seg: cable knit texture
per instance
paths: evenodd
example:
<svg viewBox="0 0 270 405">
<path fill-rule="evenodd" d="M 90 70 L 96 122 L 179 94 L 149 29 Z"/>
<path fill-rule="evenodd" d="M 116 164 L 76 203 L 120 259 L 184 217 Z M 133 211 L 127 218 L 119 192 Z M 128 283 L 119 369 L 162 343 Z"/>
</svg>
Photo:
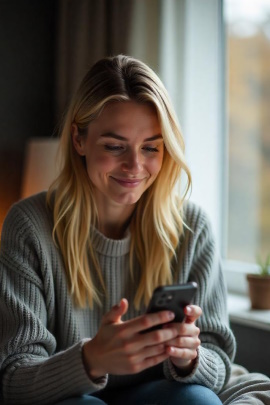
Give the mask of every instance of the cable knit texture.
<svg viewBox="0 0 270 405">
<path fill-rule="evenodd" d="M 0 341 L 1 395 L 6 404 L 50 404 L 65 398 L 128 384 L 135 384 L 158 377 L 205 385 L 218 393 L 227 381 L 230 375 L 231 362 L 235 352 L 235 340 L 229 327 L 226 309 L 226 291 L 219 259 L 217 255 L 210 225 L 205 213 L 195 205 L 189 202 L 185 204 L 185 222 L 191 230 L 185 229 L 185 234 L 180 240 L 176 258 L 171 264 L 178 283 L 193 281 L 197 282 L 199 286 L 194 302 L 202 307 L 203 315 L 198 321 L 201 343 L 196 364 L 191 374 L 182 378 L 169 360 L 160 365 L 135 375 L 119 376 L 109 375 L 97 383 L 90 380 L 83 366 L 81 350 L 84 342 L 96 334 L 103 314 L 124 297 L 130 301 L 129 309 L 124 319 L 128 319 L 137 316 L 146 310 L 142 307 L 139 312 L 134 309 L 133 302 L 140 275 L 140 267 L 135 263 L 135 280 L 131 281 L 129 265 L 130 234 L 121 240 L 110 240 L 96 230 L 93 245 L 100 264 L 107 289 L 107 296 L 102 298 L 102 307 L 79 309 L 74 306 L 68 292 L 62 257 L 52 240 L 52 230 L 53 222 L 51 213 L 46 206 L 46 192 L 21 201 L 13 206 L 6 217 L 2 233 L 0 261 Z"/>
</svg>

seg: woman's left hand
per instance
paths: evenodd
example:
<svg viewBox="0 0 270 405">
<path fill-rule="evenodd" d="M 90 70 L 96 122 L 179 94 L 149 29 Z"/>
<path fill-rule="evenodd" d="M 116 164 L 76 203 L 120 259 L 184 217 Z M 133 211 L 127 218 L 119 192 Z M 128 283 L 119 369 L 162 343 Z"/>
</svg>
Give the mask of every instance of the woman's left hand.
<svg viewBox="0 0 270 405">
<path fill-rule="evenodd" d="M 202 312 L 201 307 L 194 305 L 189 305 L 185 307 L 185 320 L 181 323 L 172 323 L 173 328 L 178 330 L 178 336 L 171 340 L 166 342 L 167 349 L 166 351 L 169 355 L 173 364 L 177 367 L 180 373 L 182 372 L 184 375 L 188 374 L 191 370 L 193 366 L 194 361 L 198 356 L 197 350 L 201 342 L 200 341 L 199 336 L 200 332 L 199 328 L 195 325 L 195 321 L 201 316 Z"/>
</svg>

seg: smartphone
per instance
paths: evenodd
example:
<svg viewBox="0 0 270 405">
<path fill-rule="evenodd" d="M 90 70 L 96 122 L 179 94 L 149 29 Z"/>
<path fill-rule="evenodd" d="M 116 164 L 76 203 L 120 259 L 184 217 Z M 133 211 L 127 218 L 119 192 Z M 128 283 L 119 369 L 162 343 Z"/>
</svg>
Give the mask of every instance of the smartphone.
<svg viewBox="0 0 270 405">
<path fill-rule="evenodd" d="M 184 307 L 192 303 L 193 298 L 195 293 L 197 289 L 197 283 L 193 282 L 189 282 L 189 283 L 174 285 L 163 286 L 157 287 L 154 291 L 151 299 L 147 308 L 146 313 L 152 313 L 161 311 L 166 310 L 170 310 L 175 314 L 175 318 L 170 322 L 182 322 L 185 317 L 184 311 Z M 161 325 L 157 325 L 159 326 L 153 328 L 155 329 L 161 327 Z"/>
</svg>

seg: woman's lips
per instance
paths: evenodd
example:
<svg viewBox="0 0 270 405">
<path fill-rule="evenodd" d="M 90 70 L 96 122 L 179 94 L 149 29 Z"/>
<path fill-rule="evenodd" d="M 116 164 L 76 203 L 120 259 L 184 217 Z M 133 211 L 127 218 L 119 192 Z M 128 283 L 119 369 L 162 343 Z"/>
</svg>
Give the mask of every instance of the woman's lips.
<svg viewBox="0 0 270 405">
<path fill-rule="evenodd" d="M 130 188 L 134 188 L 138 186 L 142 181 L 144 179 L 119 179 L 114 177 L 110 177 L 119 184 L 124 187 Z"/>
</svg>

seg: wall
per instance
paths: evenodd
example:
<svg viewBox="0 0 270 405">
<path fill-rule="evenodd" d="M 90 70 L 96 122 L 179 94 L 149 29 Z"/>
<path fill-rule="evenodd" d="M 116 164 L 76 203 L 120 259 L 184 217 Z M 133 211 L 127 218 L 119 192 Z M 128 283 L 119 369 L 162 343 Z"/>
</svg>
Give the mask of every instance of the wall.
<svg viewBox="0 0 270 405">
<path fill-rule="evenodd" d="M 269 330 L 265 330 L 253 327 L 242 325 L 236 322 L 231 322 L 231 327 L 235 335 L 237 343 L 237 352 L 236 354 L 235 363 L 240 364 L 245 367 L 251 372 L 259 372 L 268 375 L 270 378 L 270 364 L 269 360 L 270 356 L 269 335 Z"/>
<path fill-rule="evenodd" d="M 10 205 L 20 197 L 20 192 L 24 151 L 27 139 L 33 136 L 48 136 L 52 134 L 54 124 L 53 111 L 54 61 L 54 43 L 56 3 L 54 0 L 0 0 L 0 53 L 1 57 L 0 70 L 0 230 L 5 215 Z"/>
</svg>

